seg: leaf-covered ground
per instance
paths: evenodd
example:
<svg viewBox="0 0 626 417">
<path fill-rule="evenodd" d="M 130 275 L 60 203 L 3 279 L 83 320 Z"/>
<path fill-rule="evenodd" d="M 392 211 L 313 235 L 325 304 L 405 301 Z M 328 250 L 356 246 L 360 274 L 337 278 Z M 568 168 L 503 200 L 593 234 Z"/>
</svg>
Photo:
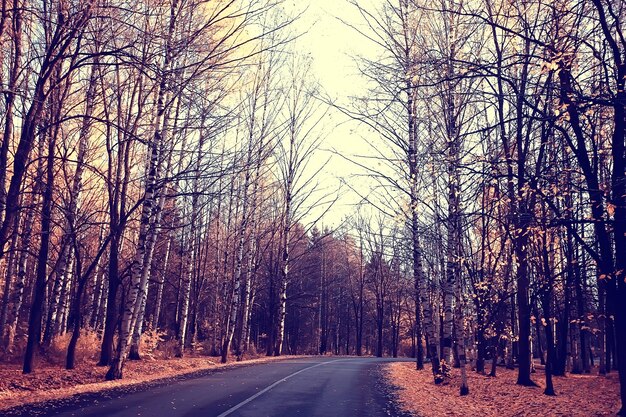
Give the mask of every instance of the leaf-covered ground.
<svg viewBox="0 0 626 417">
<path fill-rule="evenodd" d="M 78 394 L 91 393 L 132 386 L 149 382 L 222 367 L 244 365 L 293 358 L 295 356 L 288 356 L 273 358 L 266 357 L 225 364 L 218 364 L 219 358 L 202 356 L 198 357 L 187 357 L 180 359 L 147 359 L 140 361 L 127 361 L 124 371 L 124 379 L 116 381 L 103 381 L 107 368 L 85 363 L 79 364 L 75 370 L 66 370 L 60 366 L 42 366 L 33 373 L 28 375 L 23 375 L 19 365 L 8 365 L 0 364 L 0 410 L 31 403 L 62 399 Z"/>
<path fill-rule="evenodd" d="M 554 384 L 557 397 L 543 395 L 544 381 L 544 373 L 540 369 L 532 376 L 539 388 L 516 386 L 516 370 L 509 370 L 498 367 L 498 378 L 490 378 L 468 370 L 470 395 L 461 397 L 459 393 L 459 369 L 453 369 L 451 380 L 447 385 L 435 386 L 428 368 L 423 371 L 416 371 L 414 363 L 393 363 L 385 368 L 385 377 L 388 383 L 396 387 L 397 400 L 402 409 L 420 417 L 435 417 L 448 416 L 455 417 L 478 416 L 490 417 L 549 416 L 585 417 L 602 416 L 613 416 L 619 409 L 619 386 L 616 372 L 604 378 L 596 374 L 578 375 L 569 374 L 565 377 L 554 377 Z"/>
</svg>

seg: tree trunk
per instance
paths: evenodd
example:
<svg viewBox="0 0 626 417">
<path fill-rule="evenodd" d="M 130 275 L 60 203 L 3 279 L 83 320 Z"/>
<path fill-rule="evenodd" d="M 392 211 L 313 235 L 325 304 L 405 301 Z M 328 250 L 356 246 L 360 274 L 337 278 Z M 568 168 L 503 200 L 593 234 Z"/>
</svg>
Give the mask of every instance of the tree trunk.
<svg viewBox="0 0 626 417">
<path fill-rule="evenodd" d="M 106 366 L 110 365 L 113 358 L 114 338 L 115 330 L 117 326 L 118 313 L 117 304 L 117 295 L 120 284 L 119 271 L 119 253 L 121 236 L 119 230 L 111 230 L 112 235 L 111 244 L 109 255 L 108 276 L 108 285 L 106 303 L 106 310 L 104 328 L 102 339 L 100 357 L 98 366 Z"/>
<path fill-rule="evenodd" d="M 155 303 L 155 309 L 150 328 L 157 330 L 158 328 L 161 311 L 161 307 L 163 298 L 163 294 L 165 279 L 165 274 L 166 276 L 169 261 L 171 248 L 172 238 L 168 238 L 167 242 L 167 246 L 165 251 L 165 255 L 163 263 L 163 270 L 160 278 L 157 285 L 157 291 Z"/>
<path fill-rule="evenodd" d="M 250 218 L 250 193 L 249 189 L 252 176 L 252 168 L 253 148 L 254 144 L 253 139 L 253 128 L 251 128 L 249 137 L 247 157 L 246 160 L 245 177 L 243 185 L 241 222 L 238 229 L 237 254 L 236 263 L 233 280 L 233 290 L 231 296 L 231 303 L 226 328 L 226 336 L 223 343 L 221 359 L 222 363 L 226 363 L 228 358 L 229 352 L 237 326 L 237 319 L 241 318 L 240 311 L 240 306 L 242 299 L 242 285 L 243 263 L 245 241 L 248 230 L 248 225 Z"/>
<path fill-rule="evenodd" d="M 46 284 L 52 217 L 52 202 L 54 186 L 54 156 L 55 148 L 54 135 L 48 136 L 48 149 L 46 173 L 46 180 L 42 203 L 41 222 L 41 231 L 40 246 L 37 259 L 36 279 L 29 317 L 28 338 L 24 356 L 23 373 L 27 374 L 32 372 L 34 368 L 34 358 L 36 351 L 40 345 L 41 337 L 42 315 L 42 309 Z M 44 140 L 43 137 L 39 140 Z"/>
<path fill-rule="evenodd" d="M 150 249 L 150 233 L 151 226 L 159 227 L 153 224 L 157 209 L 158 203 L 156 199 L 163 161 L 162 154 L 168 127 L 164 125 L 166 107 L 166 101 L 168 97 L 172 56 L 172 40 L 176 26 L 176 19 L 178 12 L 178 1 L 174 0 L 170 7 L 170 13 L 164 48 L 164 59 L 158 86 L 154 134 L 149 144 L 150 156 L 140 223 L 138 246 L 131 267 L 130 288 L 125 300 L 126 304 L 123 313 L 120 329 L 120 334 L 117 351 L 109 370 L 106 375 L 106 380 L 121 379 L 123 366 L 130 346 L 131 339 L 137 320 L 140 320 L 139 315 L 142 294 L 146 291 L 147 283 L 147 276 L 144 272 Z"/>
<path fill-rule="evenodd" d="M 12 45 L 12 64 L 10 68 L 8 83 L 4 92 L 5 106 L 4 111 L 5 115 L 3 136 L 0 146 L 0 221 L 6 216 L 5 212 L 7 195 L 5 186 L 6 184 L 8 160 L 8 153 L 12 140 L 14 125 L 13 121 L 15 100 L 17 93 L 17 89 L 22 53 L 22 7 L 19 3 L 19 0 L 13 0 L 11 37 Z M 2 19 L 2 26 L 0 29 L 0 35 L 4 28 L 4 24 L 6 9 L 6 2 L 3 2 L 4 9 Z M 0 250 L 4 247 L 0 245 Z"/>
<path fill-rule="evenodd" d="M 20 317 L 24 296 L 24 287 L 25 289 L 29 257 L 29 251 L 22 250 L 17 261 L 17 279 L 14 287 L 12 317 L 7 330 L 7 338 L 6 347 L 7 351 L 12 351 L 16 332 Z M 38 201 L 43 181 L 44 162 L 43 153 L 43 140 L 41 140 L 39 147 L 39 155 L 41 155 L 38 162 L 37 172 L 30 199 L 31 208 L 27 210 L 24 221 L 20 245 L 23 248 L 28 248 L 31 244 L 33 227 L 35 218 L 35 209 L 34 207 L 38 205 Z"/>
<path fill-rule="evenodd" d="M 551 309 L 550 307 L 551 291 L 549 288 L 546 295 L 544 295 L 542 302 L 544 312 L 546 340 L 547 346 L 547 355 L 545 369 L 546 386 L 543 394 L 552 396 L 556 395 L 554 389 L 552 378 L 552 370 L 554 362 L 554 352 L 555 354 L 554 341 L 553 324 L 551 318 Z"/>
<path fill-rule="evenodd" d="M 6 259 L 5 280 L 3 291 L 3 295 L 0 310 L 0 346 L 6 348 L 6 337 L 5 330 L 7 326 L 9 307 L 13 284 L 14 272 L 17 262 L 18 254 L 16 250 L 18 240 L 19 220 L 19 216 L 16 216 L 14 228 L 15 232 L 11 240 L 9 252 L 10 256 Z"/>
</svg>

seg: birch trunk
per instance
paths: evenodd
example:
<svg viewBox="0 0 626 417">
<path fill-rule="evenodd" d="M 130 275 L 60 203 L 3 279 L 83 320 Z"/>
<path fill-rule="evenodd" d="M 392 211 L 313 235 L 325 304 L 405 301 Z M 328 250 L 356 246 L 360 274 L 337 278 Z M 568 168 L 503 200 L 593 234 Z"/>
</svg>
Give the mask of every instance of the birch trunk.
<svg viewBox="0 0 626 417">
<path fill-rule="evenodd" d="M 16 251 L 19 236 L 17 232 L 12 236 L 9 252 L 9 256 L 6 261 L 5 280 L 1 305 L 0 318 L 0 341 L 2 347 L 6 347 L 5 329 L 8 320 L 9 306 L 13 285 L 14 271 L 16 267 L 18 255 Z M 16 217 L 14 229 L 15 231 L 19 230 L 19 216 Z"/>
<path fill-rule="evenodd" d="M 180 318 L 178 325 L 177 349 L 176 356 L 180 358 L 184 356 L 185 343 L 189 318 L 189 312 L 191 285 L 194 273 L 193 267 L 197 264 L 199 245 L 201 238 L 201 231 L 198 231 L 199 203 L 199 190 L 200 173 L 204 140 L 204 134 L 201 132 L 198 144 L 194 176 L 192 182 L 192 193 L 191 218 L 189 228 L 187 247 L 187 253 L 189 256 L 184 274 L 183 284 L 184 284 Z M 203 118 L 201 125 L 205 122 Z"/>
<path fill-rule="evenodd" d="M 415 265 L 417 265 L 418 282 L 419 290 L 420 303 L 423 309 L 423 318 L 424 330 L 426 338 L 427 348 L 427 354 L 431 362 L 432 371 L 435 383 L 438 384 L 442 383 L 444 379 L 441 371 L 440 362 L 437 345 L 437 340 L 435 326 L 433 319 L 433 314 L 432 303 L 428 296 L 429 290 L 426 278 L 423 271 L 421 252 L 418 239 L 413 241 L 414 246 L 413 253 Z M 433 287 L 437 287 L 436 283 L 433 283 Z"/>
<path fill-rule="evenodd" d="M 280 272 L 280 279 L 278 297 L 279 304 L 278 309 L 276 340 L 274 350 L 274 356 L 280 356 L 282 352 L 282 348 L 284 337 L 286 309 L 287 293 L 287 289 L 289 277 L 290 257 L 289 245 L 291 228 L 292 192 L 293 178 L 295 174 L 294 169 L 295 138 L 292 135 L 290 146 L 289 158 L 290 158 L 288 175 L 285 190 L 285 204 L 284 221 L 282 233 Z"/>
<path fill-rule="evenodd" d="M 221 254 L 222 250 L 220 236 L 221 227 L 220 216 L 222 202 L 223 180 L 221 176 L 218 183 L 218 200 L 215 214 L 209 213 L 209 214 L 213 220 L 215 230 L 215 256 L 212 276 L 213 286 L 211 308 L 212 306 L 212 338 L 211 355 L 217 354 L 218 345 L 217 341 L 221 323 L 218 304 L 219 298 L 220 281 L 219 276 L 219 269 L 221 258 Z M 220 161 L 220 169 L 222 169 L 223 161 L 224 149 L 222 149 L 222 157 Z M 212 230 L 210 226 L 208 230 Z"/>
<path fill-rule="evenodd" d="M 251 221 L 250 228 L 252 232 L 249 237 L 249 244 L 246 273 L 245 288 L 243 299 L 244 304 L 242 310 L 242 321 L 237 342 L 237 354 L 238 360 L 241 360 L 242 354 L 246 352 L 248 348 L 249 326 L 252 298 L 252 280 L 255 269 L 254 261 L 257 251 L 258 228 L 260 213 L 258 209 L 258 200 L 260 176 L 260 172 L 263 160 L 264 146 L 264 137 L 267 126 L 266 114 L 268 102 L 266 93 L 262 114 L 261 129 L 256 157 L 254 175 L 252 179 L 253 185 L 251 196 L 252 200 L 249 207 Z M 256 106 L 256 100 L 254 100 L 252 105 Z M 253 129 L 254 125 L 249 128 Z"/>
<path fill-rule="evenodd" d="M 187 240 L 185 247 L 187 253 L 191 253 L 186 260 L 185 267 L 183 271 L 183 276 L 181 280 L 182 290 L 182 298 L 179 310 L 177 341 L 176 339 L 176 357 L 182 358 L 184 355 L 184 350 L 188 324 L 189 314 L 190 294 L 193 271 L 195 252 L 193 233 L 195 232 L 195 220 L 192 219 L 189 232 L 184 240 Z M 192 218 L 196 217 L 192 212 Z"/>
<path fill-rule="evenodd" d="M 167 242 L 167 247 L 165 253 L 165 257 L 163 263 L 163 268 L 160 279 L 158 283 L 157 289 L 157 293 L 155 303 L 155 310 L 154 315 L 151 321 L 150 329 L 158 329 L 158 325 L 160 316 L 162 302 L 163 298 L 163 293 L 165 280 L 165 276 L 168 267 L 171 249 L 171 244 L 172 240 L 170 237 Z"/>
<path fill-rule="evenodd" d="M 67 275 L 65 274 L 67 265 L 64 262 L 67 256 L 67 251 L 69 251 L 69 242 L 66 235 L 63 237 L 62 248 L 60 254 L 60 260 L 49 298 L 48 311 L 43 338 L 44 345 L 49 345 L 56 334 L 56 326 L 58 322 L 58 316 L 60 309 L 61 297 L 64 286 L 65 287 Z M 49 280 L 53 279 L 52 275 Z"/>
<path fill-rule="evenodd" d="M 98 330 L 101 318 L 105 316 L 101 310 L 103 302 L 103 297 L 105 290 L 104 282 L 105 269 L 104 264 L 107 262 L 101 260 L 101 264 L 98 271 L 95 275 L 94 278 L 92 307 L 91 308 L 89 320 L 89 325 L 92 330 Z"/>
<path fill-rule="evenodd" d="M 224 250 L 222 260 L 222 278 L 225 280 L 220 284 L 220 288 L 222 295 L 222 299 L 227 303 L 229 302 L 228 295 L 229 290 L 226 279 L 228 275 L 228 266 L 230 254 L 231 232 L 231 228 L 233 213 L 233 197 L 235 194 L 235 178 L 230 181 L 229 194 L 226 226 L 225 230 L 226 234 L 224 238 Z M 227 336 L 228 328 L 228 321 L 230 317 L 230 311 L 227 307 L 220 311 L 220 355 L 223 356 L 223 347 Z"/>
<path fill-rule="evenodd" d="M 14 287 L 13 302 L 11 318 L 7 330 L 7 336 L 6 348 L 8 352 L 12 351 L 17 327 L 24 298 L 24 291 L 28 269 L 29 253 L 25 250 L 20 252 L 17 262 L 17 275 Z M 27 211 L 24 221 L 20 245 L 24 248 L 31 246 L 33 228 L 35 215 L 35 210 L 32 208 Z M 33 192 L 30 201 L 30 205 L 34 207 L 38 204 L 39 197 L 42 180 L 41 176 L 43 171 L 43 162 L 44 158 L 39 158 L 36 180 L 33 186 Z M 41 145 L 40 146 L 40 154 L 42 154 Z"/>
<path fill-rule="evenodd" d="M 142 332 L 149 287 L 149 279 L 151 272 L 153 257 L 160 226 L 166 198 L 165 190 L 161 189 L 155 193 L 156 204 L 151 215 L 150 224 L 147 232 L 143 264 L 141 272 L 140 285 L 141 292 L 138 296 L 138 308 L 137 317 L 134 323 L 133 332 L 129 354 L 129 359 L 140 360 L 140 340 Z M 166 162 L 163 176 L 166 177 L 170 174 L 173 153 L 170 149 Z M 161 143 L 162 148 L 160 152 L 161 160 L 165 151 L 163 137 Z M 164 116 L 164 126 L 168 126 L 169 116 Z M 163 159 L 158 164 L 163 165 Z M 180 102 L 178 100 L 177 113 Z M 183 141 L 183 149 L 185 144 Z"/>
<path fill-rule="evenodd" d="M 222 346 L 221 359 L 222 363 L 226 362 L 229 354 L 229 350 L 233 339 L 240 307 L 241 299 L 241 284 L 243 268 L 243 261 L 245 242 L 248 229 L 250 202 L 249 190 L 252 171 L 251 167 L 252 163 L 254 146 L 254 121 L 250 127 L 248 148 L 244 181 L 242 193 L 242 205 L 241 222 L 238 231 L 238 245 L 236 263 L 233 282 L 233 287 L 231 297 L 231 303 L 229 311 L 229 317 L 226 324 L 226 336 Z"/>
<path fill-rule="evenodd" d="M 417 209 L 418 201 L 418 191 L 417 138 L 418 132 L 417 128 L 415 91 L 416 87 L 413 82 L 414 73 L 413 62 L 413 46 L 409 31 L 410 19 L 409 4 L 408 0 L 401 0 L 400 6 L 403 34 L 403 62 L 407 99 L 406 105 L 408 124 L 408 138 L 407 159 L 409 171 L 410 197 L 410 219 L 412 246 L 413 275 L 415 296 L 415 322 L 414 331 L 416 343 L 416 369 L 421 370 L 424 366 L 423 360 L 424 354 L 422 340 L 424 331 L 422 322 L 421 287 L 419 280 L 423 278 L 418 270 L 422 268 L 419 244 L 419 221 Z M 433 375 L 439 375 L 438 360 L 436 365 L 433 361 Z M 432 362 L 431 352 L 427 352 Z M 428 340 L 435 340 L 430 336 Z M 435 357 L 439 356 L 435 352 Z"/>
<path fill-rule="evenodd" d="M 106 380 L 122 379 L 122 370 L 130 345 L 132 332 L 139 317 L 141 294 L 145 289 L 142 284 L 142 274 L 145 267 L 144 263 L 147 257 L 149 231 L 155 208 L 157 188 L 161 172 L 161 152 L 166 130 L 163 122 L 166 109 L 165 103 L 167 91 L 169 87 L 172 52 L 172 40 L 176 25 L 176 18 L 178 11 L 178 1 L 174 0 L 171 5 L 168 30 L 166 36 L 164 51 L 164 61 L 161 70 L 157 96 L 157 106 L 154 135 L 150 143 L 150 159 L 146 181 L 143 206 L 142 207 L 138 245 L 131 267 L 131 276 L 130 285 L 120 327 L 120 335 L 116 354 L 106 375 Z"/>
<path fill-rule="evenodd" d="M 455 348 L 457 352 L 460 368 L 461 379 L 460 384 L 460 396 L 469 395 L 469 388 L 467 378 L 467 373 L 466 366 L 467 362 L 465 342 L 466 338 L 462 298 L 463 298 L 460 281 L 458 280 L 455 287 L 455 295 L 457 306 L 457 312 L 455 322 L 455 331 L 456 335 L 455 344 Z"/>
<path fill-rule="evenodd" d="M 74 266 L 74 252 L 72 246 L 69 249 L 69 261 L 67 265 L 62 279 L 63 285 L 61 289 L 61 294 L 58 306 L 58 312 L 57 310 L 56 320 L 53 325 L 53 334 L 60 335 L 66 334 L 67 326 L 66 328 L 69 312 L 70 299 L 72 292 L 72 286 L 74 282 L 74 274 L 72 273 Z"/>
</svg>

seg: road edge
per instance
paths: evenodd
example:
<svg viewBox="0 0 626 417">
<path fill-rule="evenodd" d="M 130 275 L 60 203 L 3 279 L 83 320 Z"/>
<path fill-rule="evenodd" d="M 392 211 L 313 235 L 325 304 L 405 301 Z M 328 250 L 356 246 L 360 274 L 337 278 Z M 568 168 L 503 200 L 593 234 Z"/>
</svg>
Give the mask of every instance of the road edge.
<svg viewBox="0 0 626 417">
<path fill-rule="evenodd" d="M 401 389 L 398 385 L 394 384 L 390 377 L 388 368 L 395 362 L 386 362 L 388 363 L 383 363 L 376 367 L 376 379 L 379 383 L 378 388 L 383 396 L 387 399 L 387 407 L 386 411 L 387 415 L 395 417 L 419 417 L 418 415 L 411 412 L 403 407 L 402 406 L 399 393 Z"/>
<path fill-rule="evenodd" d="M 133 381 L 125 385 L 104 388 L 69 395 L 58 398 L 41 401 L 35 401 L 0 410 L 0 416 L 15 417 L 30 417 L 45 416 L 92 404 L 122 395 L 144 391 L 182 381 L 209 376 L 213 374 L 232 369 L 247 367 L 288 360 L 304 359 L 316 356 L 308 355 L 285 355 L 278 357 L 259 358 L 261 360 L 254 360 L 234 362 L 166 377 L 137 382 Z"/>
</svg>

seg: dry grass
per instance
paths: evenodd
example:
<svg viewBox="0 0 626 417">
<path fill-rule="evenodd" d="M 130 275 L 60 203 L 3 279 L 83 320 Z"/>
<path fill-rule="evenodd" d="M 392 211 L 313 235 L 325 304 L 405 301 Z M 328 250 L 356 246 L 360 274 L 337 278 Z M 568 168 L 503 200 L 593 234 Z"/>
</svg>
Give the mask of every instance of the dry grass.
<svg viewBox="0 0 626 417">
<path fill-rule="evenodd" d="M 590 374 L 554 378 L 556 397 L 543 395 L 544 381 L 544 373 L 540 370 L 532 377 L 541 386 L 537 388 L 516 386 L 516 371 L 498 368 L 498 378 L 491 378 L 469 371 L 468 376 L 470 395 L 461 397 L 459 393 L 459 369 L 453 369 L 450 383 L 442 386 L 434 385 L 431 374 L 428 369 L 417 372 L 413 363 L 393 363 L 385 368 L 385 377 L 390 384 L 398 388 L 397 394 L 400 405 L 403 410 L 421 417 L 434 417 L 449 416 L 453 417 L 482 416 L 515 417 L 522 416 L 566 416 L 576 417 L 613 416 L 619 409 L 619 385 L 616 372 L 607 377 Z"/>
<path fill-rule="evenodd" d="M 272 358 L 265 357 L 224 364 L 217 363 L 219 358 L 204 356 L 191 357 L 176 359 L 145 359 L 141 361 L 127 361 L 124 371 L 124 379 L 116 381 L 103 381 L 107 368 L 94 366 L 92 362 L 83 361 L 73 370 L 66 370 L 58 365 L 41 365 L 33 374 L 23 375 L 19 364 L 0 365 L 0 410 L 5 410 L 15 406 L 65 398 L 78 394 L 99 392 L 115 388 L 128 387 L 147 382 L 189 374 L 199 371 L 257 363 L 262 363 L 284 359 L 295 358 L 291 356 Z"/>
</svg>

